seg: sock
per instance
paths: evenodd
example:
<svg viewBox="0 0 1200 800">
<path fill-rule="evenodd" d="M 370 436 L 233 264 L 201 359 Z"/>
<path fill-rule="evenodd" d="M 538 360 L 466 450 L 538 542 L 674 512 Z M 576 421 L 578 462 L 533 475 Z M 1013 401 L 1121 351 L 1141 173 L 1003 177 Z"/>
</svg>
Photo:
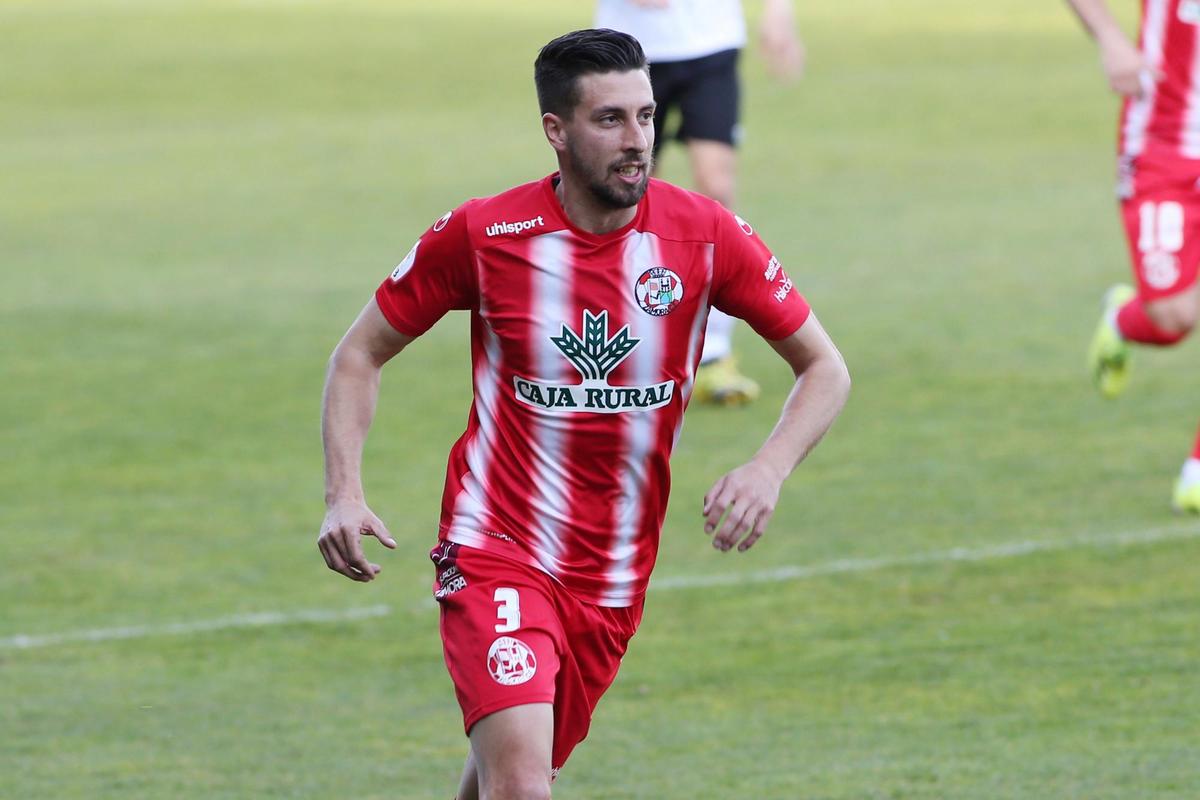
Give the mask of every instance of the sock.
<svg viewBox="0 0 1200 800">
<path fill-rule="evenodd" d="M 1156 326 L 1147 315 L 1139 298 L 1134 297 L 1117 311 L 1114 322 L 1117 331 L 1125 340 L 1157 346 L 1167 346 L 1175 344 L 1186 336 L 1186 332 L 1171 333 L 1165 332 Z"/>
<path fill-rule="evenodd" d="M 1200 482 L 1200 458 L 1193 456 L 1186 460 L 1181 471 L 1181 480 L 1184 485 L 1191 485 Z"/>
<path fill-rule="evenodd" d="M 1200 462 L 1200 431 L 1198 431 L 1191 456 L 1191 459 Z"/>
<path fill-rule="evenodd" d="M 705 337 L 701 358 L 701 364 L 706 364 L 724 358 L 730 354 L 732 349 L 731 338 L 737 319 L 714 308 L 710 310 L 706 326 Z"/>
</svg>

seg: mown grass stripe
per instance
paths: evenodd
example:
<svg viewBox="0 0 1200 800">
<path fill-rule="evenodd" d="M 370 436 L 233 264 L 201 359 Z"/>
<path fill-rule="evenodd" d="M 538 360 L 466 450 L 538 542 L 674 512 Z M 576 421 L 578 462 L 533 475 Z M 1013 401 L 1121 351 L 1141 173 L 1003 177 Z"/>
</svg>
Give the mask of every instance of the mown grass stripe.
<svg viewBox="0 0 1200 800">
<path fill-rule="evenodd" d="M 652 592 L 791 581 L 836 574 L 874 571 L 894 567 L 996 560 L 1041 553 L 1092 547 L 1118 547 L 1148 545 L 1160 542 L 1200 538 L 1200 527 L 1171 526 L 1108 534 L 1082 534 L 1058 540 L 1025 540 L 975 548 L 960 548 L 888 557 L 841 559 L 819 564 L 786 566 L 756 572 L 669 576 L 653 580 L 650 586 Z M 387 616 L 395 610 L 387 604 L 337 610 L 310 610 L 241 614 L 207 620 L 149 625 L 88 629 L 49 634 L 17 635 L 0 639 L 0 649 L 33 649 L 72 643 L 94 643 L 165 636 L 176 636 L 227 630 L 302 624 L 336 623 Z M 426 607 L 433 605 L 430 599 L 420 605 Z"/>
</svg>

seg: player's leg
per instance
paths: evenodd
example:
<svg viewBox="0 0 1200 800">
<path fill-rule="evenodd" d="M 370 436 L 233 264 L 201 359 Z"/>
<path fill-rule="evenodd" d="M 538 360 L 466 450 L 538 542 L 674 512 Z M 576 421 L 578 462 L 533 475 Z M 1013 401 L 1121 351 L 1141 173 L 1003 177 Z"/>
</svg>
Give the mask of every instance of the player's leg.
<svg viewBox="0 0 1200 800">
<path fill-rule="evenodd" d="M 442 542 L 430 554 L 436 565 L 435 596 L 441 607 L 441 632 L 445 659 L 464 718 L 464 728 L 472 744 L 458 787 L 458 800 L 489 800 L 549 797 L 551 748 L 554 725 L 553 704 L 563 638 L 561 622 L 551 596 L 552 581 L 540 571 L 476 549 Z M 523 731 L 521 741 L 514 741 L 515 730 Z"/>
<path fill-rule="evenodd" d="M 459 787 L 455 796 L 455 800 L 479 800 L 478 772 L 473 749 L 468 747 L 468 754 L 459 783 Z"/>
<path fill-rule="evenodd" d="M 1182 467 L 1173 492 L 1172 505 L 1176 511 L 1185 513 L 1200 514 L 1200 432 L 1198 430 L 1191 454 Z"/>
<path fill-rule="evenodd" d="M 554 725 L 553 706 L 548 703 L 535 703 L 506 708 L 482 718 L 472 728 L 470 736 L 473 765 L 478 777 L 479 800 L 548 800 L 551 796 L 551 760 Z M 459 800 L 469 800 L 461 795 Z"/>
<path fill-rule="evenodd" d="M 1106 293 L 1103 314 L 1094 334 L 1088 356 L 1089 365 L 1098 388 L 1105 397 L 1113 397 L 1122 392 L 1128 383 L 1129 345 L 1169 346 L 1180 342 L 1195 325 L 1200 309 L 1200 296 L 1196 287 L 1197 265 L 1200 261 L 1200 204 L 1190 186 L 1160 184 L 1152 191 L 1142 191 L 1123 201 L 1121 210 L 1137 287 L 1114 286 Z"/>
<path fill-rule="evenodd" d="M 737 169 L 737 153 L 733 144 L 722 141 L 694 138 L 689 138 L 687 142 L 688 154 L 696 190 L 731 209 L 735 205 Z"/>
<path fill-rule="evenodd" d="M 686 143 L 696 190 L 732 209 L 736 199 L 737 165 L 736 145 L 739 134 L 740 85 L 737 70 L 738 51 L 730 50 L 690 62 L 687 88 L 680 93 L 679 101 L 682 118 L 680 136 Z M 738 371 L 732 351 L 732 338 L 736 320 L 715 309 L 709 316 L 694 396 L 699 402 L 733 405 L 751 402 L 759 395 L 759 386 Z"/>
</svg>

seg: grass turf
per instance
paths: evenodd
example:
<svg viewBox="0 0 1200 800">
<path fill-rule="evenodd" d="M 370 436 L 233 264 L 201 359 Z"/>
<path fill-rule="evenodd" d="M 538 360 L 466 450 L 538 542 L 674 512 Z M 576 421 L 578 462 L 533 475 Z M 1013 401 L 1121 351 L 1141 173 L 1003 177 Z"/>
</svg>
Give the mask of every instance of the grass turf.
<svg viewBox="0 0 1200 800">
<path fill-rule="evenodd" d="M 558 32 L 587 24 L 587 7 L 544 0 L 508 3 L 24 2 L 0 3 L 0 175 L 0 372 L 7 378 L 0 399 L 0 637 L 216 618 L 240 612 L 389 605 L 399 610 L 383 619 L 0 651 L 0 797 L 448 797 L 465 748 L 426 593 L 445 451 L 464 426 L 469 387 L 463 319 L 449 318 L 389 367 L 366 462 L 368 498 L 402 542 L 380 582 L 363 588 L 328 574 L 312 544 L 322 511 L 317 409 L 325 357 L 353 315 L 427 224 L 456 203 L 551 171 L 528 76 L 535 49 Z M 740 411 L 691 410 L 679 449 L 659 575 L 717 575 L 772 567 L 1189 526 L 1167 516 L 1168 487 L 1196 424 L 1194 346 L 1137 355 L 1134 387 L 1118 404 L 1095 398 L 1080 362 L 1104 286 L 1128 274 L 1111 194 L 1113 109 L 1089 46 L 1064 8 L 1021 0 L 1002 8 L 851 0 L 798 9 L 810 56 L 809 75 L 795 87 L 773 85 L 749 54 L 739 211 L 765 235 L 842 347 L 856 380 L 852 400 L 833 433 L 788 485 L 767 539 L 744 557 L 714 554 L 699 527 L 699 499 L 719 472 L 745 459 L 769 429 L 789 379 L 772 352 L 742 329 L 743 364 L 767 389 L 759 405 Z M 1134 547 L 1083 547 L 973 564 L 913 565 L 785 583 L 655 593 L 622 674 L 555 790 L 564 797 L 1187 798 L 1200 780 L 1195 654 L 1200 544 L 1188 539 Z M 663 172 L 686 183 L 684 159 L 668 151 Z"/>
</svg>

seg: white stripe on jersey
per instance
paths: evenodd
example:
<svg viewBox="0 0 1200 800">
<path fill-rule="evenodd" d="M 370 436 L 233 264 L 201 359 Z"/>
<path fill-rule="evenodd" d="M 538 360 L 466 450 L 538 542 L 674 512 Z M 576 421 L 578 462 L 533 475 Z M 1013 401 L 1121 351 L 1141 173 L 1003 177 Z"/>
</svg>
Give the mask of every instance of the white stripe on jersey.
<svg viewBox="0 0 1200 800">
<path fill-rule="evenodd" d="M 638 552 L 637 539 L 642 526 L 645 493 L 648 488 L 647 459 L 656 446 L 655 428 L 658 412 L 647 409 L 625 413 L 621 470 L 621 492 L 615 508 L 615 538 L 608 554 L 612 562 L 607 572 L 604 604 L 624 606 L 632 602 L 633 586 L 638 576 L 633 567 Z M 630 383 L 641 386 L 653 384 L 661 379 L 663 363 L 662 321 L 638 310 L 632 310 L 628 323 L 631 335 L 640 341 L 629 357 Z M 630 233 L 624 242 L 623 255 L 624 284 L 630 287 L 636 286 L 641 273 L 649 266 L 663 263 L 656 235 L 644 232 Z"/>
<path fill-rule="evenodd" d="M 1200 158 L 1200 104 L 1197 90 L 1200 85 L 1200 26 L 1193 25 L 1189 26 L 1193 35 L 1193 48 L 1192 61 L 1189 72 L 1187 106 L 1184 113 L 1181 148 L 1184 157 L 1193 159 Z"/>
<path fill-rule="evenodd" d="M 530 239 L 530 263 L 534 267 L 531 303 L 532 317 L 530 350 L 537 380 L 553 383 L 575 383 L 570 365 L 551 339 L 560 334 L 564 323 L 574 326 L 571 275 L 571 233 L 559 230 Z M 564 490 L 568 482 L 560 466 L 566 462 L 565 451 L 570 424 L 567 416 L 533 412 L 529 441 L 537 468 L 533 480 L 533 491 L 529 499 L 531 514 L 530 528 L 536 542 L 535 552 L 542 566 L 553 575 L 558 575 L 562 550 L 562 530 L 570 521 L 569 501 Z"/>
<path fill-rule="evenodd" d="M 486 537 L 483 531 L 490 530 L 491 525 L 485 501 L 488 496 L 488 471 L 492 457 L 496 450 L 497 393 L 501 360 L 500 342 L 487 321 L 483 295 L 481 291 L 479 314 L 486 357 L 474 374 L 474 389 L 479 428 L 465 449 L 465 458 L 471 473 L 463 477 L 463 486 L 456 499 L 450 525 L 455 541 L 477 547 L 483 546 Z"/>
<path fill-rule="evenodd" d="M 1123 156 L 1135 156 L 1141 154 L 1145 147 L 1147 128 L 1153 113 L 1156 97 L 1156 84 L 1152 79 L 1143 81 L 1143 96 L 1139 99 L 1131 101 L 1126 120 L 1124 132 L 1125 144 Z M 1160 69 L 1163 61 L 1165 33 L 1168 21 L 1167 14 L 1170 0 L 1147 0 L 1145 15 L 1143 22 L 1143 54 L 1153 69 Z"/>
</svg>

